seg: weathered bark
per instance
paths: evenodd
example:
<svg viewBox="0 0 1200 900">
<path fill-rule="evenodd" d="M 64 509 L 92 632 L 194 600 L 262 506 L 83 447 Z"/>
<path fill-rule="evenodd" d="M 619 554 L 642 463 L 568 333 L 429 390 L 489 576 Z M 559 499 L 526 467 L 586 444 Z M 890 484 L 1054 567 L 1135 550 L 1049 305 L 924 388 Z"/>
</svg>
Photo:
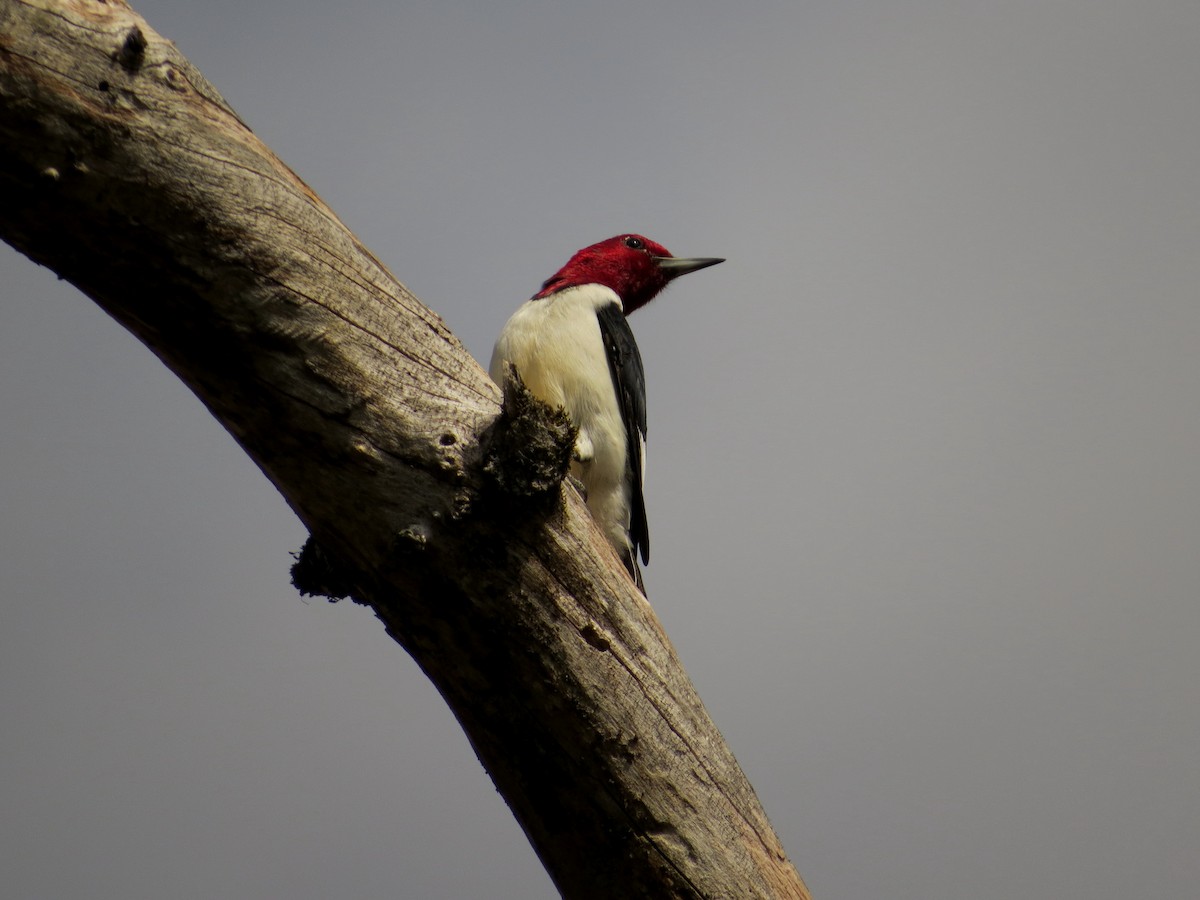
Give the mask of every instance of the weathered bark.
<svg viewBox="0 0 1200 900">
<path fill-rule="evenodd" d="M 254 459 L 332 558 L 356 599 L 367 602 L 438 687 L 565 897 L 807 897 L 754 793 L 707 714 L 648 604 L 593 525 L 579 497 L 557 477 L 569 430 L 551 417 L 500 418 L 499 392 L 439 318 L 408 293 L 305 185 L 263 145 L 179 51 L 118 0 L 0 0 L 0 233 L 10 244 L 75 284 L 139 338 L 186 382 Z M 541 435 L 549 481 L 511 448 L 525 427 Z"/>
</svg>

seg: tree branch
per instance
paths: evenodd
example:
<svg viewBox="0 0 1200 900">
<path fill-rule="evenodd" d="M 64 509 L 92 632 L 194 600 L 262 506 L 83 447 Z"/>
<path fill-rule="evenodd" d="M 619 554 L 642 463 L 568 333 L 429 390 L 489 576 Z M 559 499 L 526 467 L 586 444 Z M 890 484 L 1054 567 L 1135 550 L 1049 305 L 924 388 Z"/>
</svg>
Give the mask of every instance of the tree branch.
<svg viewBox="0 0 1200 900">
<path fill-rule="evenodd" d="M 438 687 L 565 897 L 808 897 L 748 783 L 707 714 L 652 611 L 594 525 L 576 491 L 561 485 L 561 454 L 570 441 L 569 425 L 515 391 L 508 400 L 524 409 L 500 418 L 499 391 L 442 322 L 393 278 L 310 189 L 264 146 L 193 66 L 122 2 L 95 0 L 0 0 L 0 232 L 7 242 L 76 285 L 143 342 L 193 390 L 267 475 L 335 563 L 347 592 L 370 606 Z M 532 455 L 530 435 L 540 435 L 541 456 Z"/>
</svg>

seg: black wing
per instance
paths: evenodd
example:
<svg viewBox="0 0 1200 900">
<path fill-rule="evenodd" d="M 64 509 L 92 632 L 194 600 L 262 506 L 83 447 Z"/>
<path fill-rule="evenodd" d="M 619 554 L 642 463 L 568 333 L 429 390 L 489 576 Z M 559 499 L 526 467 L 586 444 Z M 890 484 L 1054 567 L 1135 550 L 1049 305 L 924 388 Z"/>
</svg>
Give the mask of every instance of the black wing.
<svg viewBox="0 0 1200 900">
<path fill-rule="evenodd" d="M 643 563 L 648 563 L 649 551 L 648 527 L 643 492 L 643 455 L 647 429 L 646 395 L 643 363 L 632 332 L 621 308 L 615 303 L 597 309 L 597 316 L 627 436 L 627 462 L 631 485 L 631 518 L 629 535 L 633 550 L 633 568 L 636 568 L 636 557 L 640 554 Z"/>
</svg>

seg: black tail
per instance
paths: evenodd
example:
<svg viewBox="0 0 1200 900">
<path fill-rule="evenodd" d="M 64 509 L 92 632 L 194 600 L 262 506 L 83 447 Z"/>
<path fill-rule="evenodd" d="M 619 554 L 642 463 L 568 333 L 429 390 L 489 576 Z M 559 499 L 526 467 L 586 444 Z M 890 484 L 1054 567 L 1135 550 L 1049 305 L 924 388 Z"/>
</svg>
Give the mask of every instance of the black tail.
<svg viewBox="0 0 1200 900">
<path fill-rule="evenodd" d="M 648 597 L 645 587 L 641 571 L 636 558 L 631 551 L 624 559 L 626 567 L 636 584 L 636 585 L 643 595 Z"/>
</svg>

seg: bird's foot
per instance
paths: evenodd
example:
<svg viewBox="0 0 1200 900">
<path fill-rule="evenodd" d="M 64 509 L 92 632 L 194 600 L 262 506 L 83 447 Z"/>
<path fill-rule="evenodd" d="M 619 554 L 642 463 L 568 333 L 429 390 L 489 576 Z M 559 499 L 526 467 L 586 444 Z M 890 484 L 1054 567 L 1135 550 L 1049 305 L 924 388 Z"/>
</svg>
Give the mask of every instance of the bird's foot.
<svg viewBox="0 0 1200 900">
<path fill-rule="evenodd" d="M 583 481 L 573 474 L 569 473 L 566 477 L 567 481 L 578 491 L 584 501 L 586 502 L 588 497 L 587 487 Z"/>
</svg>

